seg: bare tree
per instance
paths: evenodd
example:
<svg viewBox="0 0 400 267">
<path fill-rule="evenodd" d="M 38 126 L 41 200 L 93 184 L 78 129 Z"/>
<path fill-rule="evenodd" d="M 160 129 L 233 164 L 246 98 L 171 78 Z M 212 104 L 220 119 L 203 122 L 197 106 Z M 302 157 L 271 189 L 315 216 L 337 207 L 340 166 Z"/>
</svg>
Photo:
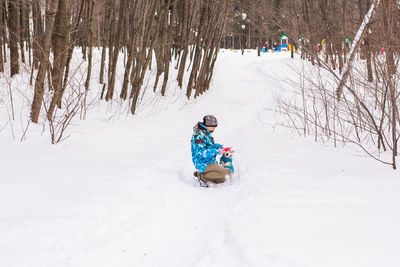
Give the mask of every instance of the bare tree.
<svg viewBox="0 0 400 267">
<path fill-rule="evenodd" d="M 18 0 L 9 0 L 8 3 L 8 26 L 9 34 L 10 48 L 10 52 L 11 76 L 15 76 L 14 75 L 19 73 L 19 52 L 18 45 L 19 39 L 18 18 L 19 20 L 18 4 L 17 6 Z"/>
<path fill-rule="evenodd" d="M 48 119 L 51 120 L 53 116 L 54 109 L 59 101 L 62 93 L 62 81 L 65 67 L 67 60 L 69 44 L 69 25 L 70 17 L 68 13 L 67 7 L 69 3 L 69 0 L 59 0 L 59 3 L 56 16 L 52 40 L 53 54 L 54 56 L 52 72 L 52 82 L 54 93 L 47 115 Z"/>
<path fill-rule="evenodd" d="M 41 106 L 42 104 L 44 92 L 44 84 L 45 78 L 49 65 L 49 53 L 54 23 L 58 7 L 59 1 L 57 0 L 50 0 L 49 8 L 46 13 L 46 29 L 43 41 L 43 52 L 42 50 L 38 73 L 36 78 L 34 98 L 32 104 L 31 118 L 32 122 L 37 123 L 39 118 Z"/>
</svg>

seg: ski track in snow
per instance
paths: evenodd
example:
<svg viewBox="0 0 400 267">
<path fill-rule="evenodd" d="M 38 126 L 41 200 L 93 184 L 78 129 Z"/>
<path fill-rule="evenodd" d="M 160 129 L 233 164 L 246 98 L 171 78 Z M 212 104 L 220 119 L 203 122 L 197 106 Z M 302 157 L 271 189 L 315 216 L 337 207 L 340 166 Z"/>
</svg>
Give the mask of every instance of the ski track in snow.
<svg viewBox="0 0 400 267">
<path fill-rule="evenodd" d="M 287 130 L 274 127 L 274 107 L 272 95 L 283 93 L 290 87 L 283 81 L 289 74 L 289 54 L 264 54 L 259 59 L 253 52 L 244 55 L 224 50 L 219 56 L 210 91 L 198 98 L 181 105 L 178 101 L 162 113 L 107 123 L 95 120 L 83 122 L 73 137 L 55 147 L 42 140 L 34 140 L 21 143 L 0 139 L 1 146 L 6 152 L 0 156 L 2 175 L 0 182 L 0 266 L 14 267 L 81 266 L 139 266 L 143 267 L 210 266 L 277 266 L 341 267 L 399 266 L 400 230 L 400 205 L 398 173 L 368 158 L 351 155 L 349 151 L 315 143 L 311 140 L 292 136 Z M 193 170 L 190 152 L 190 140 L 193 125 L 206 114 L 213 114 L 219 119 L 219 126 L 214 134 L 216 142 L 236 148 L 234 162 L 236 171 L 234 179 L 224 184 L 202 189 L 192 176 Z"/>
</svg>

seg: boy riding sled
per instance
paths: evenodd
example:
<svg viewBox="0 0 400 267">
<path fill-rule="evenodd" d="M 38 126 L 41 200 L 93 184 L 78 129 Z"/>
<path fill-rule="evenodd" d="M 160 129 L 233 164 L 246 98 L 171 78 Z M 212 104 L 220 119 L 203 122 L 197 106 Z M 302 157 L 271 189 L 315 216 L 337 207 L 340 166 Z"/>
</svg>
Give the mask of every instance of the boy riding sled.
<svg viewBox="0 0 400 267">
<path fill-rule="evenodd" d="M 198 122 L 194 128 L 194 133 L 191 140 L 191 144 L 192 160 L 197 170 L 194 172 L 194 176 L 198 178 L 202 185 L 202 181 L 206 185 L 207 182 L 220 183 L 225 183 L 227 176 L 233 175 L 231 169 L 227 167 L 225 168 L 217 163 L 216 156 L 220 156 L 231 151 L 231 148 L 225 148 L 220 144 L 215 143 L 212 134 L 218 125 L 217 119 L 212 115 L 205 115 L 202 122 Z"/>
</svg>

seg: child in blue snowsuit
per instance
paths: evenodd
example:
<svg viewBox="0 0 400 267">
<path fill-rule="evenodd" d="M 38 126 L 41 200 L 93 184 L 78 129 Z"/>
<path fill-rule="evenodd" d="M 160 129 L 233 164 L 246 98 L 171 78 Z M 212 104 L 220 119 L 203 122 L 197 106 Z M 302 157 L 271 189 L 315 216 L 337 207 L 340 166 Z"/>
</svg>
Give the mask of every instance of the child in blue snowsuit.
<svg viewBox="0 0 400 267">
<path fill-rule="evenodd" d="M 194 133 L 191 140 L 191 144 L 192 160 L 197 170 L 194 175 L 199 178 L 204 182 L 222 183 L 226 181 L 226 176 L 230 174 L 229 169 L 223 167 L 217 163 L 216 156 L 223 154 L 223 145 L 215 143 L 213 138 L 211 134 L 215 129 L 218 125 L 216 118 L 212 115 L 208 115 L 203 118 L 203 122 L 198 122 L 194 128 Z"/>
</svg>

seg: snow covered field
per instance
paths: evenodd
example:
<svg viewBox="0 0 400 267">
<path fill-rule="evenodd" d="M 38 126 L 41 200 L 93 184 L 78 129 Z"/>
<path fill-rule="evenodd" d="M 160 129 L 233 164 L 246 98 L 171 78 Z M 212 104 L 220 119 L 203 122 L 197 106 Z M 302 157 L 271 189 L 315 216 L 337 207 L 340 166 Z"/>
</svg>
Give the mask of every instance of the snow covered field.
<svg viewBox="0 0 400 267">
<path fill-rule="evenodd" d="M 356 153 L 350 148 L 335 149 L 331 146 L 314 143 L 311 139 L 294 136 L 287 130 L 275 126 L 273 94 L 285 93 L 289 89 L 284 80 L 291 63 L 289 54 L 264 54 L 259 58 L 250 52 L 244 55 L 224 50 L 219 56 L 211 90 L 196 100 L 185 100 L 184 96 L 169 96 L 167 105 L 150 107 L 135 116 L 107 122 L 98 114 L 88 114 L 89 119 L 73 126 L 72 137 L 55 146 L 50 144 L 48 139 L 31 136 L 26 142 L 12 141 L 4 134 L 0 135 L 0 267 L 107 267 L 126 266 L 155 267 L 220 266 L 289 267 L 400 267 L 400 174 L 389 167 Z M 234 161 L 236 172 L 234 179 L 222 185 L 202 189 L 192 177 L 193 168 L 190 155 L 190 140 L 193 125 L 206 114 L 213 114 L 219 119 L 219 126 L 214 134 L 216 141 L 236 149 Z"/>
</svg>

